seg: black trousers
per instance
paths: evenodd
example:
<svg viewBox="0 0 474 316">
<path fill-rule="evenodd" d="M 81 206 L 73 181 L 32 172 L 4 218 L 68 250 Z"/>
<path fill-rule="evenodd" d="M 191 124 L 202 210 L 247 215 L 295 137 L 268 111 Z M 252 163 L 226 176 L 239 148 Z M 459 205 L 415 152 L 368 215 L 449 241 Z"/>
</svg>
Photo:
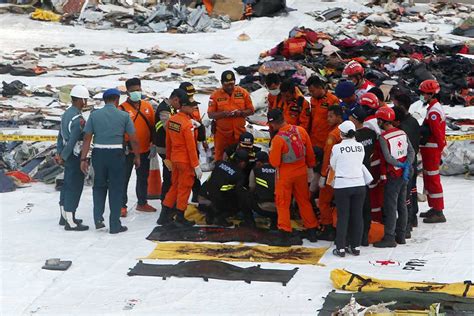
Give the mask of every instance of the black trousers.
<svg viewBox="0 0 474 316">
<path fill-rule="evenodd" d="M 138 205 L 143 205 L 147 204 L 148 180 L 150 165 L 149 152 L 140 154 L 140 167 L 136 171 L 136 193 L 138 201 Z M 127 155 L 125 161 L 125 179 L 123 195 L 122 200 L 122 207 L 127 207 L 128 198 L 127 194 L 129 182 L 134 165 L 133 161 L 134 159 L 134 153 Z"/>
<path fill-rule="evenodd" d="M 359 186 L 357 187 L 353 187 L 337 189 L 334 190 L 335 201 L 337 209 L 337 215 L 338 215 L 336 231 L 337 231 L 336 238 L 336 245 L 337 249 L 344 249 L 346 246 L 346 239 L 349 234 L 350 247 L 359 247 L 361 243 L 363 228 L 363 211 L 362 213 L 366 192 L 366 186 Z"/>
<path fill-rule="evenodd" d="M 407 201 L 407 211 L 408 215 L 407 226 L 407 231 L 411 230 L 411 229 L 416 218 L 418 213 L 418 204 L 417 187 L 416 183 L 417 179 L 417 160 L 415 155 L 415 159 L 413 165 L 414 174 L 410 180 L 407 185 L 407 193 L 406 197 Z"/>
<path fill-rule="evenodd" d="M 371 207 L 369 189 L 367 185 L 366 188 L 365 186 L 366 192 L 363 207 L 363 234 L 368 236 L 371 224 Z"/>
<path fill-rule="evenodd" d="M 162 175 L 163 179 L 161 191 L 161 201 L 163 201 L 165 197 L 171 186 L 171 173 L 164 163 L 164 161 L 166 158 L 167 157 L 163 154 L 161 154 L 159 155 L 162 160 L 162 168 L 163 172 Z"/>
</svg>

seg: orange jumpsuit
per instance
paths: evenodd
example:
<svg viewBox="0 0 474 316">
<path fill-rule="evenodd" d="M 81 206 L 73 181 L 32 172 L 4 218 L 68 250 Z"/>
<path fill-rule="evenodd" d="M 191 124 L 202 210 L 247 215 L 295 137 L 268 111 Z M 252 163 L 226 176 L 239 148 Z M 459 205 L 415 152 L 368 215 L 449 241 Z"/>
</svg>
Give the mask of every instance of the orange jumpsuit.
<svg viewBox="0 0 474 316">
<path fill-rule="evenodd" d="M 310 105 L 308 101 L 304 97 L 300 90 L 296 88 L 296 92 L 292 101 L 288 102 L 282 98 L 281 94 L 274 96 L 270 95 L 267 97 L 269 105 L 269 109 L 278 108 L 283 112 L 284 120 L 289 124 L 303 127 L 307 130 L 309 125 Z M 301 98 L 302 102 L 298 100 Z"/>
<path fill-rule="evenodd" d="M 176 209 L 183 212 L 187 209 L 188 201 L 195 179 L 195 175 L 194 168 L 199 166 L 194 130 L 190 116 L 182 112 L 180 112 L 170 118 L 167 124 L 166 143 L 166 158 L 172 161 L 172 171 L 171 186 L 162 204 L 169 208 L 174 208 L 176 204 Z"/>
<path fill-rule="evenodd" d="M 332 201 L 334 193 L 334 189 L 329 185 L 325 185 L 320 191 L 319 196 L 319 200 L 320 220 L 322 225 L 335 225 L 333 217 L 336 213 L 335 211 L 335 207 L 331 206 Z M 328 136 L 326 143 L 324 147 L 324 154 L 321 172 L 321 177 L 327 177 L 328 174 L 330 157 L 332 152 L 333 145 L 340 143 L 342 140 L 339 129 L 335 126 L 333 127 Z"/>
<path fill-rule="evenodd" d="M 328 111 L 328 107 L 335 105 L 339 105 L 339 100 L 336 96 L 329 92 L 327 92 L 325 96 L 319 99 L 311 98 L 311 108 L 310 125 L 307 129 L 311 139 L 312 145 L 323 149 L 326 143 L 329 133 L 331 129 L 327 121 Z"/>
<path fill-rule="evenodd" d="M 246 122 L 245 117 L 229 117 L 216 120 L 216 131 L 214 136 L 215 156 L 215 160 L 222 160 L 224 151 L 227 146 L 238 143 L 240 135 L 245 131 L 245 126 Z M 236 86 L 232 94 L 232 95 L 227 94 L 222 88 L 217 90 L 211 95 L 208 109 L 208 113 L 224 111 L 245 110 L 250 109 L 253 114 L 254 108 L 249 93 L 244 88 Z"/>
<path fill-rule="evenodd" d="M 275 203 L 277 208 L 278 218 L 278 228 L 288 232 L 292 231 L 290 219 L 290 206 L 293 195 L 295 197 L 303 223 L 306 228 L 314 228 L 319 226 L 317 219 L 313 211 L 309 198 L 309 190 L 307 178 L 307 168 L 313 168 L 315 165 L 315 157 L 311 146 L 311 142 L 308 134 L 303 128 L 290 125 L 284 125 L 278 132 L 272 140 L 269 156 L 270 164 L 277 169 L 275 189 Z M 289 147 L 287 141 L 282 137 L 281 132 L 289 132 L 294 126 L 297 132 L 293 134 L 302 142 L 306 152 L 297 160 L 293 162 L 283 162 L 283 156 L 289 152 Z"/>
</svg>

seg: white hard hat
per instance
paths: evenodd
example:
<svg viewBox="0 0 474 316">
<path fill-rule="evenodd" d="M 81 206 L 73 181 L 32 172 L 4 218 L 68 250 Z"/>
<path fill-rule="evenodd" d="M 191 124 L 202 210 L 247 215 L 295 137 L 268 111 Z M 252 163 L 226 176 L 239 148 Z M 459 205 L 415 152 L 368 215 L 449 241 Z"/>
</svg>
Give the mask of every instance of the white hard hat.
<svg viewBox="0 0 474 316">
<path fill-rule="evenodd" d="M 88 99 L 89 97 L 89 92 L 87 88 L 81 85 L 77 85 L 73 87 L 70 93 L 70 96 L 73 97 L 85 99 Z"/>
<path fill-rule="evenodd" d="M 345 121 L 338 126 L 338 127 L 341 132 L 345 134 L 346 134 L 351 130 L 355 131 L 357 129 L 352 121 Z"/>
</svg>

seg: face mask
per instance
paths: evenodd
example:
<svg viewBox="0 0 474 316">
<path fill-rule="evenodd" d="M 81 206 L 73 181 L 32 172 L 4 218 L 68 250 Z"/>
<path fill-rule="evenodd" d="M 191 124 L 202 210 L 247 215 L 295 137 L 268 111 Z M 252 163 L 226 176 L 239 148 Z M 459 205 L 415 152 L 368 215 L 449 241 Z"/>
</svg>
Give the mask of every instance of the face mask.
<svg viewBox="0 0 474 316">
<path fill-rule="evenodd" d="M 426 103 L 426 99 L 425 99 L 424 95 L 420 95 L 420 100 L 422 103 Z"/>
<path fill-rule="evenodd" d="M 133 102 L 137 102 L 141 100 L 142 95 L 141 91 L 133 91 L 135 92 L 130 92 L 129 95 L 131 101 Z"/>
<path fill-rule="evenodd" d="M 272 96 L 276 96 L 280 94 L 280 89 L 276 88 L 278 89 L 272 89 L 268 90 L 269 92 Z"/>
</svg>

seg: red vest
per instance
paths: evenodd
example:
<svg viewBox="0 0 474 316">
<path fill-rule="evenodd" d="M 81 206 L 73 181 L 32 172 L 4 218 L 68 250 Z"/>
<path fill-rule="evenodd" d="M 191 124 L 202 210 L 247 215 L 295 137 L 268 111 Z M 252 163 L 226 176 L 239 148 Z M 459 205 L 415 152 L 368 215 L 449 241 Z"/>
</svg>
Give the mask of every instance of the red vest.
<svg viewBox="0 0 474 316">
<path fill-rule="evenodd" d="M 382 132 L 381 136 L 386 140 L 390 154 L 394 158 L 401 163 L 403 163 L 406 161 L 408 152 L 408 140 L 407 136 L 405 132 L 396 128 L 395 128 Z M 403 169 L 393 166 L 385 162 L 382 165 L 382 175 L 389 175 L 392 177 L 401 177 L 403 174 Z"/>
</svg>

